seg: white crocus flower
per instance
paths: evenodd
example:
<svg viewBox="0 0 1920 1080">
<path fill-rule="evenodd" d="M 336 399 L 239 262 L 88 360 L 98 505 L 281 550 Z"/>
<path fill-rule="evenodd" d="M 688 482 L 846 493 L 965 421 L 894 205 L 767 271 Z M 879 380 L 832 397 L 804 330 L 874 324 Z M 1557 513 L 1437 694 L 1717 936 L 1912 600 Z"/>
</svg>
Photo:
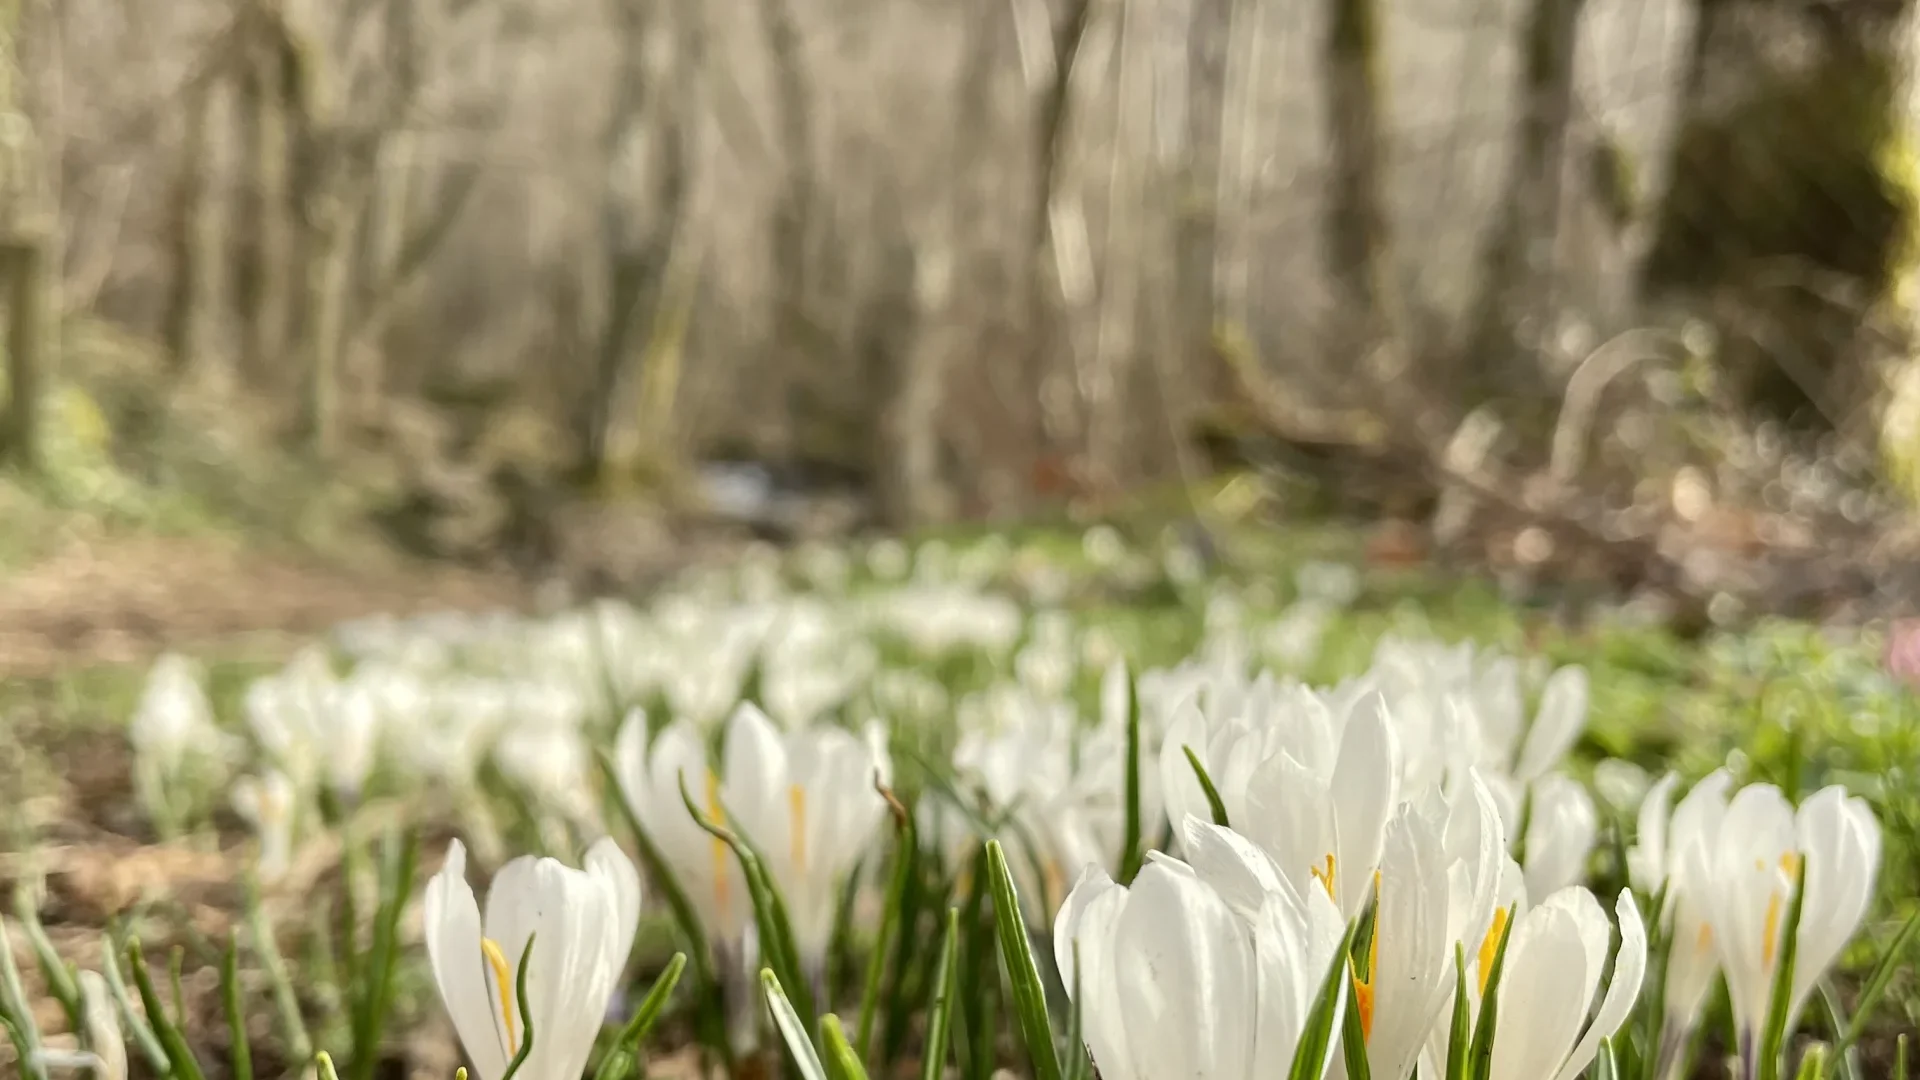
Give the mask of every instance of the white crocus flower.
<svg viewBox="0 0 1920 1080">
<path fill-rule="evenodd" d="M 1615 905 L 1622 939 L 1613 959 L 1612 976 L 1596 1013 L 1593 1008 L 1601 979 L 1606 974 L 1613 929 L 1596 899 L 1586 888 L 1575 886 L 1554 893 L 1514 921 L 1497 992 L 1501 1005 L 1492 1051 L 1491 1080 L 1574 1080 L 1594 1061 L 1603 1038 L 1611 1037 L 1628 1018 L 1640 990 L 1647 959 L 1647 940 L 1637 905 L 1631 893 L 1623 889 Z"/>
<path fill-rule="evenodd" d="M 720 775 L 710 767 L 702 739 L 692 724 L 675 720 L 649 740 L 649 722 L 643 709 L 630 712 L 617 737 L 615 753 L 622 795 L 635 818 L 648 833 L 701 917 L 719 969 L 733 975 L 746 940 L 754 916 L 741 872 L 728 846 L 702 829 L 685 808 L 681 785 L 713 821 L 725 823 Z"/>
<path fill-rule="evenodd" d="M 293 829 L 297 795 L 295 786 L 286 774 L 274 769 L 259 777 L 243 777 L 233 785 L 231 796 L 234 809 L 253 826 L 259 839 L 260 849 L 257 871 L 261 882 L 271 884 L 280 880 L 290 867 L 293 842 Z"/>
<path fill-rule="evenodd" d="M 1731 999 L 1741 1060 L 1751 1076 L 1780 956 L 1795 877 L 1804 858 L 1806 895 L 1801 918 L 1788 1021 L 1790 1029 L 1813 988 L 1857 930 L 1871 900 L 1881 852 L 1880 829 L 1866 803 L 1836 786 L 1820 790 L 1795 813 L 1778 788 L 1758 783 L 1741 789 L 1728 804 L 1716 839 L 1697 853 L 1703 902 Z"/>
<path fill-rule="evenodd" d="M 1719 970 L 1719 958 L 1704 902 L 1707 892 L 1702 876 L 1710 867 L 1709 848 L 1717 843 L 1732 778 L 1723 770 L 1718 770 L 1698 782 L 1669 814 L 1669 803 L 1679 777 L 1671 773 L 1652 786 L 1641 805 L 1635 845 L 1627 853 L 1629 872 L 1633 885 L 1650 898 L 1666 890 L 1664 909 L 1660 913 L 1670 944 L 1666 962 L 1665 1007 L 1662 1042 L 1657 1053 L 1656 1076 L 1662 1076 L 1678 1062 Z"/>
<path fill-rule="evenodd" d="M 886 817 L 887 806 L 874 783 L 891 769 L 883 753 L 865 738 L 836 727 L 815 727 L 781 734 L 758 708 L 743 702 L 730 721 L 724 745 L 725 800 L 737 824 L 765 855 L 768 872 L 784 897 L 803 964 L 823 973 L 840 891 Z"/>
<path fill-rule="evenodd" d="M 1579 783 L 1563 775 L 1553 774 L 1542 778 L 1533 785 L 1525 844 L 1525 879 L 1528 896 L 1537 901 L 1570 885 L 1581 883 L 1585 879 L 1587 859 L 1598 837 L 1598 816 L 1592 798 Z"/>
<path fill-rule="evenodd" d="M 1323 745 L 1330 732 L 1311 735 L 1313 742 L 1279 750 L 1258 767 L 1248 783 L 1242 815 L 1228 817 L 1250 839 L 1269 852 L 1296 888 L 1304 891 L 1317 884 L 1333 898 L 1347 919 L 1356 916 L 1373 893 L 1374 871 L 1380 864 L 1389 821 L 1401 802 L 1399 748 L 1380 696 L 1370 695 L 1355 707 L 1334 749 Z"/>
<path fill-rule="evenodd" d="M 134 778 L 138 795 L 150 813 L 167 818 L 166 827 L 175 824 L 172 794 L 182 773 L 192 765 L 202 763 L 223 764 L 233 756 L 232 738 L 216 727 L 212 708 L 202 684 L 200 671 L 191 660 L 173 653 L 161 656 L 150 670 L 138 706 L 130 721 L 128 735 L 135 754 Z"/>
<path fill-rule="evenodd" d="M 1116 884 L 1099 867 L 1087 867 L 1053 925 L 1056 959 L 1069 988 L 1078 983 L 1085 1039 L 1100 1075 L 1108 1080 L 1142 1080 L 1174 1076 L 1213 1080 L 1247 1080 L 1284 1075 L 1290 1066 L 1321 980 L 1329 969 L 1343 935 L 1340 916 L 1323 892 L 1297 893 L 1258 850 L 1229 831 L 1189 817 L 1184 846 L 1195 858 L 1193 865 L 1154 853 L 1130 887 Z M 1312 1075 L 1325 1075 L 1333 1049 Z"/>
<path fill-rule="evenodd" d="M 1464 942 L 1470 953 L 1488 937 L 1496 938 L 1504 924 L 1494 909 L 1502 865 L 1508 863 L 1499 815 L 1489 792 L 1477 776 L 1469 776 L 1468 800 L 1445 821 L 1411 803 L 1402 804 L 1389 824 L 1379 868 L 1372 882 L 1377 898 L 1368 980 L 1355 982 L 1372 1076 L 1407 1078 L 1418 1063 L 1436 1023 L 1448 1007 L 1455 983 L 1453 967 L 1457 944 Z M 1471 854 L 1463 858 L 1455 851 L 1470 844 Z"/>
<path fill-rule="evenodd" d="M 456 840 L 449 849 L 445 866 L 429 883 L 424 898 L 425 937 L 435 981 L 478 1080 L 501 1080 L 532 1026 L 533 1044 L 516 1080 L 576 1080 L 582 1074 L 629 955 L 641 908 L 641 882 L 633 865 L 610 839 L 602 839 L 589 848 L 581 871 L 549 858 L 519 857 L 503 866 L 490 885 L 484 916 L 465 877 L 465 848 Z M 516 992 L 518 973 L 524 959 L 528 1015 L 521 1014 Z"/>
</svg>

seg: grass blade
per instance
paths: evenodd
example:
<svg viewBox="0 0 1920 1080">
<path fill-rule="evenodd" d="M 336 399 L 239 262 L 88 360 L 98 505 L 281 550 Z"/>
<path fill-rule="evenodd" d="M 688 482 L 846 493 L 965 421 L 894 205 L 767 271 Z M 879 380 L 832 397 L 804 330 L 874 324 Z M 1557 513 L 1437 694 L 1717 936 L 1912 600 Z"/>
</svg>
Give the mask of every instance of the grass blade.
<svg viewBox="0 0 1920 1080">
<path fill-rule="evenodd" d="M 142 1013 L 134 1008 L 119 962 L 120 943 L 110 926 L 101 947 L 102 973 L 118 1009 L 123 1030 L 156 1074 L 164 1074 L 169 1066 L 165 1051 Z"/>
<path fill-rule="evenodd" d="M 938 1080 L 944 1074 L 953 1022 L 958 973 L 959 908 L 950 906 L 935 968 L 933 992 L 928 1011 L 928 1025 L 922 1061 L 922 1080 Z"/>
<path fill-rule="evenodd" d="M 1351 981 L 1348 972 L 1349 958 L 1359 925 L 1357 920 L 1350 924 L 1328 970 L 1320 985 L 1289 1069 L 1289 1080 L 1320 1080 L 1325 1074 L 1333 1050 L 1336 1028 L 1341 1025 Z"/>
<path fill-rule="evenodd" d="M 1077 939 L 1071 943 L 1074 971 L 1070 1000 L 1069 1028 L 1067 1042 L 1067 1052 L 1070 1056 L 1064 1070 L 1064 1080 L 1089 1080 L 1094 1071 L 1089 1049 L 1084 1040 L 1082 984 L 1080 972 L 1079 943 Z"/>
<path fill-rule="evenodd" d="M 1472 1023 L 1471 1006 L 1468 996 L 1466 959 L 1463 944 L 1456 942 L 1456 983 L 1454 1001 L 1450 1022 L 1445 1076 L 1446 1080 L 1467 1080 L 1468 1060 Z"/>
<path fill-rule="evenodd" d="M 1779 960 L 1770 994 L 1766 1025 L 1762 1035 L 1756 1063 L 1749 1063 L 1749 1067 L 1760 1080 L 1779 1080 L 1789 1021 L 1790 1000 L 1797 958 L 1800 922 L 1804 908 L 1806 861 L 1802 856 L 1796 867 L 1792 893 L 1782 927 Z"/>
<path fill-rule="evenodd" d="M 914 872 L 918 853 L 916 830 L 911 813 L 876 775 L 875 788 L 887 803 L 895 821 L 895 860 L 879 925 L 868 962 L 857 1025 L 857 1046 L 863 1061 L 870 1060 L 873 1032 L 890 943 L 901 914 L 908 885 Z"/>
<path fill-rule="evenodd" d="M 728 1076 L 735 1072 L 731 1043 L 726 1034 L 724 993 L 713 964 L 712 955 L 700 916 L 649 832 L 643 827 L 625 796 L 614 760 L 604 749 L 594 755 L 607 789 L 614 793 L 619 815 L 628 827 L 652 881 L 664 895 L 687 947 L 685 953 L 693 970 L 699 995 L 695 1021 L 702 1042 L 719 1057 Z"/>
<path fill-rule="evenodd" d="M 683 773 L 679 778 L 682 799 L 688 811 L 701 828 L 730 848 L 739 864 L 751 896 L 763 955 L 783 984 L 792 983 L 789 999 L 811 1028 L 818 1021 L 811 990 L 802 967 L 784 902 L 777 888 L 768 875 L 759 852 L 738 833 L 708 817 L 693 800 Z"/>
<path fill-rule="evenodd" d="M 135 938 L 127 943 L 127 956 L 146 1015 L 167 1056 L 171 1076 L 179 1080 L 205 1080 L 204 1074 L 181 1032 L 167 1013 L 154 984 L 139 941 Z"/>
<path fill-rule="evenodd" d="M 795 1009 L 773 968 L 766 968 L 760 973 L 767 1003 L 776 1027 L 793 1061 L 803 1080 L 831 1080 L 809 1037 L 807 1024 Z"/>
<path fill-rule="evenodd" d="M 16 915 L 43 974 L 48 994 L 56 999 L 68 1019 L 70 1031 L 79 1032 L 85 1029 L 84 1009 L 74 972 L 60 958 L 47 937 L 39 917 L 38 909 L 26 885 L 22 883 L 15 891 Z"/>
<path fill-rule="evenodd" d="M 522 1030 L 522 1043 L 510 1062 L 501 1080 L 512 1080 L 528 1058 L 534 1046 L 536 1034 L 527 993 L 527 974 L 530 968 L 530 960 L 537 934 L 530 934 L 521 956 L 515 982 L 515 998 Z"/>
<path fill-rule="evenodd" d="M 1836 1047 L 1836 1053 L 1843 1053 L 1857 1042 L 1864 1033 L 1870 1015 L 1886 992 L 1906 952 L 1920 928 L 1920 907 L 1907 920 L 1881 957 L 1865 982 L 1856 1002 L 1852 1019 Z"/>
<path fill-rule="evenodd" d="M 1229 827 L 1228 815 L 1220 795 L 1205 767 L 1200 761 L 1191 746 L 1182 745 L 1183 750 L 1207 800 L 1214 823 L 1222 827 Z"/>
<path fill-rule="evenodd" d="M 350 1073 L 352 1080 L 371 1080 L 379 1057 L 379 1047 L 392 1003 L 395 973 L 399 962 L 398 933 L 400 920 L 411 894 L 419 847 L 411 830 L 399 841 L 389 834 L 380 874 L 380 899 L 376 909 L 373 935 L 366 963 L 358 968 L 364 991 L 356 996 L 358 1008 L 354 1017 L 352 1041 L 354 1058 Z"/>
<path fill-rule="evenodd" d="M 232 1080 L 252 1080 L 252 1060 L 246 1029 L 246 1017 L 241 998 L 238 970 L 238 931 L 233 929 L 230 933 L 226 950 L 223 957 L 220 976 L 224 1012 L 230 1035 L 230 1073 Z"/>
<path fill-rule="evenodd" d="M 632 1075 L 641 1060 L 643 1043 L 665 1009 L 688 961 L 687 955 L 682 951 L 673 956 L 638 1007 L 634 1015 L 613 1040 L 613 1048 L 593 1075 L 595 1080 L 621 1080 Z"/>
<path fill-rule="evenodd" d="M 843 1027 L 837 1015 L 829 1013 L 821 1018 L 822 1038 L 826 1048 L 825 1065 L 832 1080 L 868 1080 L 868 1074 L 847 1038 Z"/>
<path fill-rule="evenodd" d="M 1492 963 L 1483 980 L 1479 1015 L 1475 1024 L 1469 1060 L 1471 1080 L 1490 1080 L 1492 1057 L 1499 1012 L 1499 993 L 1507 950 L 1513 935 L 1513 920 L 1518 908 L 1509 908 L 1504 912 L 1505 918 L 1499 919 L 1500 938 Z"/>
<path fill-rule="evenodd" d="M 1044 989 L 1032 951 L 1025 923 L 1020 911 L 1017 892 L 1001 844 L 996 840 L 988 842 L 986 848 L 997 936 L 1006 972 L 1011 983 L 1015 1013 L 1031 1058 L 1036 1080 L 1062 1080 L 1050 1022 L 1046 1010 Z"/>
<path fill-rule="evenodd" d="M 25 1075 L 36 1080 L 46 1080 L 46 1070 L 39 1058 L 41 1045 L 38 1031 L 13 958 L 11 942 L 4 918 L 0 918 L 0 1018 L 5 1018 L 9 1034 L 25 1070 Z"/>
</svg>

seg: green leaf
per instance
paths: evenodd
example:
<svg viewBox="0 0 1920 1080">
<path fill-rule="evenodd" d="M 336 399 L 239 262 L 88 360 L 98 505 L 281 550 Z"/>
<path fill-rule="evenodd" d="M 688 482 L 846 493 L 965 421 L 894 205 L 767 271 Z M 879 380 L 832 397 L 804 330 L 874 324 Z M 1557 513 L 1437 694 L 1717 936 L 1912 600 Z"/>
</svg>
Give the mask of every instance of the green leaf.
<svg viewBox="0 0 1920 1080">
<path fill-rule="evenodd" d="M 1891 1080 L 1909 1080 L 1908 1059 L 1908 1035 L 1903 1033 L 1897 1036 L 1894 1068 Z"/>
<path fill-rule="evenodd" d="M 1827 1046 L 1817 1043 L 1808 1047 L 1801 1059 L 1800 1066 L 1796 1074 L 1796 1080 L 1824 1080 L 1826 1074 Z"/>
<path fill-rule="evenodd" d="M 138 939 L 127 942 L 127 955 L 146 1015 L 167 1056 L 171 1075 L 179 1080 L 204 1080 L 204 1074 L 181 1032 L 167 1013 L 154 984 Z"/>
<path fill-rule="evenodd" d="M 795 1010 L 773 968 L 763 968 L 761 978 L 767 1003 L 776 1027 L 789 1053 L 803 1080 L 831 1080 L 809 1037 L 807 1024 Z"/>
<path fill-rule="evenodd" d="M 319 1080 L 340 1080 L 330 1055 L 324 1051 L 320 1051 L 314 1056 L 313 1061 Z"/>
<path fill-rule="evenodd" d="M 1612 1037 L 1606 1037 L 1601 1040 L 1593 1071 L 1593 1080 L 1619 1080 L 1619 1069 L 1616 1059 Z"/>
<path fill-rule="evenodd" d="M 1183 744 L 1182 748 L 1201 786 L 1209 806 L 1214 823 L 1223 827 L 1229 827 L 1228 815 L 1222 799 L 1209 774 L 1191 747 Z"/>
<path fill-rule="evenodd" d="M 392 1003 L 395 976 L 402 953 L 398 945 L 399 923 L 412 890 L 419 849 L 414 833 L 408 830 L 402 840 L 388 834 L 379 879 L 379 900 L 374 917 L 373 936 L 365 963 L 358 965 L 360 987 L 353 995 L 355 1005 L 352 1026 L 353 1063 L 349 1072 L 353 1080 L 371 1080 L 379 1058 L 379 1047 Z M 347 942 L 347 953 L 354 952 L 351 941 Z"/>
<path fill-rule="evenodd" d="M 262 903 L 252 870 L 245 870 L 242 885 L 248 933 L 252 941 L 254 953 L 265 969 L 272 984 L 275 1003 L 284 1037 L 293 1058 L 306 1061 L 312 1053 L 312 1042 L 284 959 L 279 949 L 276 934 Z"/>
<path fill-rule="evenodd" d="M 252 1080 L 252 1059 L 246 1029 L 246 1014 L 242 1003 L 238 972 L 238 931 L 232 929 L 223 958 L 220 975 L 220 982 L 225 1018 L 229 1029 L 231 1073 L 232 1080 Z"/>
<path fill-rule="evenodd" d="M 595 1080 L 620 1080 L 631 1075 L 640 1061 L 644 1040 L 664 1011 L 689 959 L 683 951 L 674 955 L 638 1007 L 634 1015 L 616 1036 L 613 1043 L 614 1049 L 595 1072 Z"/>
<path fill-rule="evenodd" d="M 1852 1019 L 1836 1048 L 1836 1052 L 1843 1053 L 1857 1042 L 1864 1033 L 1871 1014 L 1885 994 L 1895 974 L 1900 968 L 1900 962 L 1920 929 L 1920 907 L 1916 909 L 1883 953 L 1865 982 L 1855 1005 Z"/>
<path fill-rule="evenodd" d="M 527 991 L 527 974 L 530 968 L 530 961 L 537 934 L 530 934 L 520 960 L 515 982 L 515 998 L 522 1029 L 522 1042 L 509 1064 L 501 1080 L 512 1080 L 529 1056 L 534 1045 L 536 1036 Z"/>
<path fill-rule="evenodd" d="M 1348 1080 L 1370 1080 L 1371 1076 L 1364 1023 L 1359 1002 L 1359 986 L 1354 979 L 1348 978 L 1347 1002 L 1342 1025 L 1342 1044 Z"/>
<path fill-rule="evenodd" d="M 915 826 L 911 813 L 898 799 L 893 792 L 876 777 L 874 787 L 888 804 L 895 823 L 895 858 L 879 926 L 868 962 L 858 1019 L 857 1034 L 858 1049 L 863 1060 L 870 1060 L 873 1033 L 890 941 L 900 920 L 908 885 L 914 872 L 918 851 Z"/>
<path fill-rule="evenodd" d="M 1125 784 L 1124 791 L 1126 808 L 1125 827 L 1118 882 L 1129 885 L 1138 872 L 1144 858 L 1142 837 L 1141 720 L 1137 686 L 1124 663 L 1117 662 L 1109 672 L 1106 679 L 1123 681 L 1127 697 Z"/>
<path fill-rule="evenodd" d="M 1456 986 L 1450 1024 L 1445 1076 L 1446 1080 L 1467 1080 L 1472 1023 L 1472 1010 L 1468 995 L 1466 958 L 1463 944 L 1456 942 Z"/>
<path fill-rule="evenodd" d="M 1788 1030 L 1791 995 L 1799 941 L 1799 928 L 1804 905 L 1806 862 L 1803 856 L 1798 862 L 1785 920 L 1781 925 L 1778 963 L 1771 991 L 1765 1029 L 1762 1034 L 1756 1063 L 1748 1063 L 1760 1080 L 1779 1080 Z"/>
<path fill-rule="evenodd" d="M 683 802 L 698 826 L 730 848 L 742 870 L 753 905 L 762 953 L 784 985 L 792 983 L 791 999 L 811 1027 L 818 1020 L 811 991 L 802 968 L 784 901 L 766 871 L 759 852 L 738 833 L 708 817 L 691 798 L 683 773 L 678 781 Z"/>
<path fill-rule="evenodd" d="M 1827 1032 L 1839 1040 L 1851 1027 L 1831 978 L 1822 978 L 1816 985 L 1817 999 L 1825 1016 Z M 1849 1049 L 1829 1052 L 1827 1062 L 1827 1072 L 1842 1080 L 1860 1080 L 1857 1054 Z"/>
<path fill-rule="evenodd" d="M 868 1080 L 868 1074 L 847 1038 L 843 1027 L 837 1015 L 829 1013 L 821 1018 L 822 1037 L 826 1050 L 825 1064 L 831 1080 Z"/>
<path fill-rule="evenodd" d="M 0 918 L 0 1018 L 6 1018 L 9 1035 L 28 1075 L 39 1080 L 45 1080 L 47 1073 L 37 1054 L 41 1046 L 38 1030 L 18 972 L 4 918 Z"/>
<path fill-rule="evenodd" d="M 958 974 L 959 926 L 959 908 L 950 906 L 934 973 L 932 998 L 928 1010 L 927 1032 L 922 1058 L 922 1080 L 940 1080 L 944 1073 L 950 1035 L 952 1031 Z"/>
<path fill-rule="evenodd" d="M 1350 924 L 1315 997 L 1289 1070 L 1289 1080 L 1319 1080 L 1323 1076 L 1333 1042 L 1336 1023 L 1350 990 L 1349 957 L 1360 926 L 1357 920 Z"/>
<path fill-rule="evenodd" d="M 48 994 L 60 1004 L 67 1018 L 70 1032 L 85 1031 L 85 1017 L 78 984 L 74 974 L 60 958 L 45 933 L 35 903 L 26 883 L 22 882 L 16 887 L 15 896 L 16 915 L 42 972 Z"/>
<path fill-rule="evenodd" d="M 720 983 L 713 966 L 712 955 L 699 914 L 651 835 L 638 820 L 626 798 L 613 759 L 604 749 L 594 755 L 603 779 L 614 794 L 619 813 L 631 833 L 651 879 L 664 895 L 687 947 L 685 953 L 692 967 L 699 992 L 696 1020 L 701 1042 L 720 1059 L 727 1075 L 735 1073 L 732 1048 L 726 1034 L 725 1004 Z"/>
<path fill-rule="evenodd" d="M 122 974 L 118 955 L 121 947 L 111 926 L 104 936 L 101 951 L 103 976 L 116 1003 L 123 1030 L 129 1034 L 130 1039 L 157 1075 L 168 1072 L 169 1065 L 165 1050 L 141 1011 L 134 1009 L 131 997 Z"/>
<path fill-rule="evenodd" d="M 1005 970 L 1011 984 L 1015 1013 L 1031 1058 L 1036 1080 L 1062 1080 L 1050 1022 L 1046 1010 L 1044 990 L 1003 848 L 997 840 L 989 840 L 986 846 L 996 930 Z"/>
<path fill-rule="evenodd" d="M 1512 919 L 1517 909 L 1509 908 L 1504 910 L 1500 928 L 1500 938 L 1492 964 L 1483 981 L 1479 1015 L 1475 1025 L 1470 1054 L 1470 1080 L 1489 1080 L 1499 1011 L 1499 990 L 1507 949 L 1513 935 Z"/>
</svg>

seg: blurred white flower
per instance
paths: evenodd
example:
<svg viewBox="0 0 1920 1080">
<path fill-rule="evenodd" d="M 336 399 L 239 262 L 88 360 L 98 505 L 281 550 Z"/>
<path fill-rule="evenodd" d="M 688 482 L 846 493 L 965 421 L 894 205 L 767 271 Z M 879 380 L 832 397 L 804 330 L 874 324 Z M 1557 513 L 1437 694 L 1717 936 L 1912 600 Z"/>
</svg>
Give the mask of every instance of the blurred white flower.
<svg viewBox="0 0 1920 1080">
<path fill-rule="evenodd" d="M 576 1080 L 583 1072 L 630 952 L 641 908 L 641 881 L 631 862 L 611 840 L 602 839 L 589 848 L 581 871 L 551 859 L 522 857 L 505 864 L 491 882 L 484 915 L 465 877 L 465 849 L 457 839 L 450 847 L 444 868 L 429 882 L 424 899 L 424 934 L 436 985 L 479 1080 L 501 1080 L 532 1026 L 534 1040 L 517 1080 Z M 521 1013 L 516 993 L 517 977 L 524 959 L 528 1016 Z"/>
<path fill-rule="evenodd" d="M 149 673 L 139 702 L 129 724 L 128 736 L 135 755 L 134 777 L 137 795 L 150 814 L 165 818 L 168 826 L 174 825 L 173 788 L 194 767 L 206 767 L 212 781 L 236 753 L 233 737 L 218 729 L 197 666 L 187 658 L 169 652 L 158 659 Z"/>
<path fill-rule="evenodd" d="M 1101 523 L 1091 527 L 1083 534 L 1082 541 L 1083 554 L 1096 569 L 1109 570 L 1118 565 L 1127 555 L 1126 541 L 1111 524 Z"/>
<path fill-rule="evenodd" d="M 1639 812 L 1636 842 L 1627 855 L 1630 883 L 1650 898 L 1668 890 L 1664 910 L 1656 914 L 1666 928 L 1669 944 L 1665 982 L 1665 1015 L 1654 1075 L 1661 1078 L 1675 1065 L 1694 1028 L 1720 966 L 1705 902 L 1708 887 L 1704 877 L 1711 864 L 1706 848 L 1717 843 L 1732 781 L 1728 773 L 1719 769 L 1694 786 L 1668 816 L 1671 796 L 1679 777 L 1669 773 L 1648 792 Z"/>
<path fill-rule="evenodd" d="M 1598 838 L 1599 819 L 1592 800 L 1584 788 L 1568 777 L 1554 773 L 1541 779 L 1531 788 L 1531 805 L 1525 840 L 1525 879 L 1528 897 L 1536 902 L 1571 885 L 1585 881 L 1587 860 Z"/>
<path fill-rule="evenodd" d="M 35 1059 L 42 1067 L 91 1070 L 95 1080 L 126 1080 L 128 1073 L 127 1054 L 118 1010 L 108 984 L 102 975 L 92 969 L 81 969 L 77 977 L 81 995 L 86 1050 L 58 1050 L 42 1048 L 36 1052 Z"/>
<path fill-rule="evenodd" d="M 1336 608 L 1348 608 L 1360 595 L 1362 584 L 1359 571 L 1350 565 L 1324 561 L 1307 561 L 1295 570 L 1294 579 L 1296 591 L 1302 599 L 1316 602 Z"/>
<path fill-rule="evenodd" d="M 260 845 L 257 873 L 262 882 L 269 885 L 278 882 L 290 868 L 297 797 L 296 785 L 283 773 L 275 769 L 259 777 L 242 777 L 234 783 L 231 794 L 233 808 L 254 828 Z"/>
</svg>

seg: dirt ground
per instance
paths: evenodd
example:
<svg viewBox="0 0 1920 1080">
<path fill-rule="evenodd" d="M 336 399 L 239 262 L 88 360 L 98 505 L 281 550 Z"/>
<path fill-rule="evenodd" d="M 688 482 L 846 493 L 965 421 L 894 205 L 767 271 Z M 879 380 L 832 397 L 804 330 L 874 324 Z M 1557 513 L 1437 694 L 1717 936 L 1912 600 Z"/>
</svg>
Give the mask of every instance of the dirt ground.
<svg viewBox="0 0 1920 1080">
<path fill-rule="evenodd" d="M 143 661 L 163 651 L 246 644 L 270 651 L 275 641 L 322 631 L 341 621 L 376 613 L 405 614 L 433 610 L 481 610 L 523 606 L 527 598 L 519 583 L 509 578 L 380 558 L 350 567 L 290 554 L 263 553 L 214 537 L 74 538 L 28 567 L 0 573 L 0 678 L 41 675 L 76 666 Z"/>
</svg>

